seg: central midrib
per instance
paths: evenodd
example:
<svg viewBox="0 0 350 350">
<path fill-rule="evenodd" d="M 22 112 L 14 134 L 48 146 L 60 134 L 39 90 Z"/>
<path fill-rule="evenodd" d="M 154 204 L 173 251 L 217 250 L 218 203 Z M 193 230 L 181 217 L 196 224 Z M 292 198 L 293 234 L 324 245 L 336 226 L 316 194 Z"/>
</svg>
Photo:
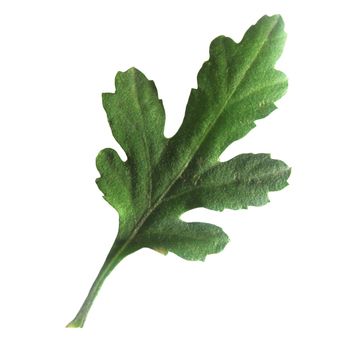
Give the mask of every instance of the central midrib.
<svg viewBox="0 0 350 350">
<path fill-rule="evenodd" d="M 118 259 L 125 249 L 135 237 L 142 226 L 147 219 L 160 204 L 162 200 L 166 195 L 175 183 L 181 176 L 186 169 L 188 165 L 195 155 L 217 121 L 220 117 L 230 101 L 244 80 L 247 74 L 254 64 L 260 53 L 278 22 L 276 21 L 262 42 L 257 51 L 251 62 L 243 73 L 241 78 L 226 99 L 223 105 L 218 112 L 217 115 L 209 125 L 206 131 L 190 153 L 183 165 L 178 173 L 170 183 L 163 193 L 158 197 L 136 224 L 129 237 L 113 256 L 111 260 L 109 265 L 113 266 L 113 262 L 118 260 Z M 117 238 L 115 242 L 117 242 Z"/>
</svg>

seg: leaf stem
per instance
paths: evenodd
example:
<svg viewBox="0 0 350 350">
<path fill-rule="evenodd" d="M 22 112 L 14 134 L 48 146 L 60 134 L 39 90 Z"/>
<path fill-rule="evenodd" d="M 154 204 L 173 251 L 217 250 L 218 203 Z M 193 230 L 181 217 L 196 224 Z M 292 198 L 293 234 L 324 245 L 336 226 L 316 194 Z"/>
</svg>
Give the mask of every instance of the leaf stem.
<svg viewBox="0 0 350 350">
<path fill-rule="evenodd" d="M 122 259 L 120 256 L 118 259 L 111 258 L 111 253 L 114 247 L 113 246 L 98 274 L 94 282 L 91 287 L 87 296 L 80 309 L 75 317 L 71 322 L 66 325 L 67 328 L 81 328 L 83 327 L 88 314 L 93 303 L 99 291 L 105 280 L 114 268 Z"/>
</svg>

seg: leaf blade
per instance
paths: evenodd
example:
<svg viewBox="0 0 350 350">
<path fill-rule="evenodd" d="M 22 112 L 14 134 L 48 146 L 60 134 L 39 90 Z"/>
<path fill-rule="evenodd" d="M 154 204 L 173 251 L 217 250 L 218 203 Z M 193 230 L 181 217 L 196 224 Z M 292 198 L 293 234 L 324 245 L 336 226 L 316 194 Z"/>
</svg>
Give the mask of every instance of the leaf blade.
<svg viewBox="0 0 350 350">
<path fill-rule="evenodd" d="M 250 206 L 260 206 L 269 202 L 268 193 L 271 191 L 277 191 L 282 189 L 288 185 L 287 179 L 289 178 L 291 171 L 290 166 L 279 160 L 272 159 L 269 154 L 241 154 L 228 161 L 219 163 L 209 169 L 198 178 L 194 179 L 190 182 L 178 183 L 177 187 L 164 199 L 172 208 L 175 212 L 175 207 L 179 206 L 178 212 L 190 210 L 194 208 L 203 207 L 214 210 L 233 209 L 246 209 Z"/>
<path fill-rule="evenodd" d="M 255 125 L 254 120 L 263 118 L 275 109 L 274 101 L 267 103 L 265 98 L 264 91 L 260 91 L 259 98 L 253 95 L 251 99 L 236 106 L 235 102 L 242 102 L 242 97 L 247 97 L 256 83 L 253 78 L 256 74 L 264 83 L 270 83 L 271 74 L 279 75 L 278 83 L 274 87 L 271 99 L 276 100 L 283 96 L 287 88 L 287 81 L 284 74 L 275 70 L 274 66 L 282 51 L 285 41 L 284 23 L 280 16 L 265 16 L 249 29 L 240 43 L 236 44 L 232 39 L 221 36 L 213 41 L 210 48 L 210 57 L 198 73 L 198 88 L 191 91 L 185 114 L 184 120 L 179 130 L 169 142 L 164 158 L 177 165 L 169 169 L 158 169 L 161 174 L 170 178 L 180 177 L 184 171 L 196 172 L 209 167 L 217 161 L 220 155 L 229 144 L 247 134 Z M 259 60 L 259 52 L 268 61 Z M 245 58 L 249 53 L 250 59 Z M 253 67 L 249 62 L 256 64 Z M 161 191 L 166 190 L 160 186 Z M 271 94 L 271 86 L 269 90 Z"/>
<path fill-rule="evenodd" d="M 218 226 L 206 223 L 195 222 L 187 223 L 174 218 L 160 221 L 156 227 L 145 225 L 141 234 L 136 237 L 134 244 L 139 246 L 158 250 L 162 249 L 173 253 L 184 259 L 194 261 L 199 260 L 204 261 L 207 255 L 221 252 L 229 241 L 227 234 Z"/>
<path fill-rule="evenodd" d="M 140 242 L 139 236 L 148 231 L 143 228 L 162 221 L 162 216 L 172 218 L 174 225 L 178 224 L 179 216 L 187 210 L 202 206 L 216 210 L 222 210 L 226 207 L 235 209 L 248 207 L 250 205 L 261 205 L 268 202 L 267 192 L 269 188 L 265 187 L 258 196 L 250 194 L 245 201 L 236 194 L 236 203 L 227 194 L 234 195 L 231 191 L 222 191 L 221 203 L 218 196 L 207 196 L 212 202 L 203 200 L 204 193 L 192 191 L 194 195 L 188 200 L 179 201 L 176 206 L 168 205 L 165 200 L 169 194 L 184 186 L 193 186 L 193 181 L 209 171 L 216 165 L 226 167 L 218 162 L 218 158 L 224 148 L 234 140 L 243 136 L 255 126 L 254 120 L 262 118 L 275 109 L 274 101 L 283 95 L 287 86 L 285 75 L 274 69 L 274 64 L 281 54 L 285 40 L 284 25 L 280 16 L 265 16 L 248 30 L 239 44 L 235 43 L 232 39 L 222 36 L 215 39 L 210 46 L 210 58 L 203 66 L 198 75 L 198 89 L 191 92 L 183 124 L 173 138 L 165 142 L 159 153 L 159 161 L 155 164 L 150 187 L 154 190 L 152 196 L 148 196 L 148 202 L 141 205 L 135 204 L 138 211 L 132 227 L 128 226 L 122 228 L 116 239 L 114 253 L 117 257 L 126 251 L 128 245 L 141 249 L 133 241 Z M 135 98 L 132 94 L 118 95 L 118 90 L 126 89 L 131 85 L 135 93 L 143 89 L 127 81 L 128 78 L 135 82 L 135 72 L 139 72 L 143 81 L 147 80 L 141 72 L 131 69 L 132 74 L 117 73 L 115 97 L 121 99 L 125 102 L 124 109 L 128 110 L 127 106 L 132 105 Z M 149 156 L 142 155 L 135 163 L 149 163 L 148 172 L 140 177 L 140 181 L 151 178 Z M 118 141 L 117 130 L 110 121 L 113 133 Z M 260 85 L 256 88 L 257 83 L 255 75 L 260 72 Z M 137 167 L 130 170 L 132 178 L 135 171 L 139 175 Z M 263 103 L 266 95 L 270 97 L 270 103 Z M 192 113 L 192 108 L 200 112 L 199 117 Z M 142 148 L 137 142 L 133 153 Z M 233 111 L 242 103 L 240 113 Z M 184 148 L 192 145 L 197 144 L 184 152 Z M 108 107 L 104 104 L 109 119 Z M 134 197 L 135 203 L 141 197 Z M 162 136 L 158 129 L 158 138 Z M 230 125 L 228 132 L 223 132 Z M 288 179 L 288 168 L 285 174 Z M 131 154 L 127 147 L 126 153 Z M 135 113 L 141 118 L 141 113 Z M 125 96 L 130 99 L 123 100 Z M 252 99 L 258 93 L 258 97 Z M 248 192 L 242 192 L 247 196 Z M 188 142 L 186 136 L 188 132 Z"/>
<path fill-rule="evenodd" d="M 132 179 L 132 195 L 135 203 L 137 203 L 134 210 L 137 221 L 141 216 L 145 209 L 150 206 L 152 198 L 152 170 L 157 163 L 167 141 L 163 134 L 164 130 L 165 114 L 162 102 L 158 97 L 157 90 L 153 82 L 147 79 L 144 74 L 135 68 L 131 68 L 125 72 L 118 72 L 115 79 L 116 89 L 115 93 L 106 93 L 102 94 L 103 105 L 114 137 L 124 150 L 128 158 L 125 166 L 129 168 Z"/>
</svg>

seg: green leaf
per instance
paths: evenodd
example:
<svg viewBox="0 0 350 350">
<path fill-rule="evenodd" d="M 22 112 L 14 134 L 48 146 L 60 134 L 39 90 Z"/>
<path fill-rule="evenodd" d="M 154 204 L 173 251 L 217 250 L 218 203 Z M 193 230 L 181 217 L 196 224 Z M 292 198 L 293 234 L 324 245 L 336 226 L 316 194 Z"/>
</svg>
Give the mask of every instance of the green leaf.
<svg viewBox="0 0 350 350">
<path fill-rule="evenodd" d="M 269 201 L 267 192 L 280 190 L 286 186 L 291 169 L 282 161 L 271 159 L 268 154 L 242 154 L 226 162 L 219 162 L 219 157 L 228 145 L 246 135 L 255 125 L 254 121 L 265 117 L 276 108 L 275 103 L 287 90 L 287 79 L 283 73 L 273 68 L 281 53 L 286 36 L 283 29 L 283 22 L 280 16 L 265 16 L 247 31 L 240 43 L 236 43 L 230 38 L 220 36 L 211 43 L 209 60 L 205 62 L 198 74 L 198 88 L 191 91 L 183 122 L 176 135 L 169 139 L 164 137 L 165 112 L 154 84 L 135 68 L 116 74 L 116 93 L 103 93 L 103 104 L 114 137 L 128 155 L 125 163 L 113 149 L 104 149 L 98 154 L 96 163 L 101 176 L 96 181 L 107 202 L 119 212 L 119 233 L 82 307 L 68 327 L 82 327 L 92 303 L 105 279 L 117 264 L 128 255 L 142 248 L 150 248 L 162 253 L 172 252 L 187 260 L 204 260 L 207 255 L 220 252 L 230 240 L 221 228 L 211 224 L 195 222 L 187 223 L 180 220 L 180 215 L 193 208 L 203 207 L 214 210 L 237 209 L 263 205 Z"/>
</svg>

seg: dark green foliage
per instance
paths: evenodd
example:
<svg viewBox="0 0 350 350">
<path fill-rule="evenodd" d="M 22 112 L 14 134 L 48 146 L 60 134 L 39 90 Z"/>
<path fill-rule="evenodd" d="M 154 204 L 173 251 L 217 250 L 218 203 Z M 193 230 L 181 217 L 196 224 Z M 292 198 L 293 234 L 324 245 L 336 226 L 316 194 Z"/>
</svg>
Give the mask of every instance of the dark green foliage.
<svg viewBox="0 0 350 350">
<path fill-rule="evenodd" d="M 124 163 L 113 149 L 102 149 L 97 158 L 97 167 L 101 175 L 97 183 L 105 198 L 119 213 L 119 233 L 87 298 L 77 316 L 68 326 L 73 327 L 82 327 L 92 303 L 104 280 L 117 264 L 128 255 L 145 247 L 165 253 L 172 252 L 187 260 L 204 260 L 207 255 L 220 252 L 228 242 L 228 237 L 219 227 L 205 223 L 185 223 L 179 219 L 181 214 L 193 208 L 203 207 L 215 210 L 238 209 L 263 205 L 268 202 L 268 192 L 280 190 L 286 186 L 290 171 L 289 167 L 281 161 L 272 159 L 266 154 L 242 154 L 226 162 L 219 162 L 219 157 L 228 145 L 246 135 L 255 125 L 254 121 L 265 117 L 276 108 L 275 103 L 287 90 L 287 79 L 283 73 L 273 68 L 282 51 L 286 36 L 283 30 L 283 22 L 280 16 L 264 17 L 249 29 L 240 43 L 236 43 L 230 38 L 220 36 L 211 43 L 209 60 L 205 62 L 198 75 L 198 88 L 191 91 L 183 122 L 177 134 L 169 139 L 164 137 L 165 112 L 154 83 L 146 78 L 141 72 L 134 68 L 116 75 L 116 93 L 103 93 L 103 103 L 113 135 L 127 154 L 128 160 Z"/>
</svg>

